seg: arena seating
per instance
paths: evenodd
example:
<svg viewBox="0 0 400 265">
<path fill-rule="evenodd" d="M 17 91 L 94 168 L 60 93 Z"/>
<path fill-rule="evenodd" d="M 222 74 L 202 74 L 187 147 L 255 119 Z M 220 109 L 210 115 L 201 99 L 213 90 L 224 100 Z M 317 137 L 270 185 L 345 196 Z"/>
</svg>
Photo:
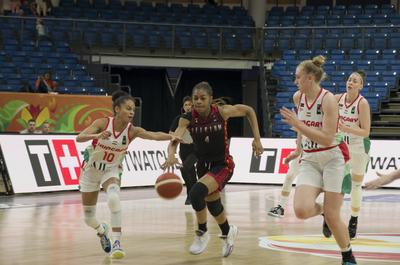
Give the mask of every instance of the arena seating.
<svg viewBox="0 0 400 265">
<path fill-rule="evenodd" d="M 316 7 L 306 6 L 300 10 L 296 7 L 290 7 L 285 10 L 281 7 L 272 7 L 266 20 L 267 26 L 264 39 L 264 52 L 271 54 L 277 52 L 281 54 L 281 59 L 275 62 L 272 68 L 272 74 L 278 81 L 278 91 L 276 95 L 276 113 L 274 117 L 274 133 L 287 137 L 294 137 L 295 133 L 286 125 L 282 123 L 278 110 L 283 106 L 294 108 L 291 97 L 297 89 L 293 82 L 295 68 L 300 61 L 309 59 L 316 55 L 322 55 L 326 57 L 327 61 L 324 67 L 327 77 L 322 86 L 334 93 L 345 93 L 345 81 L 351 72 L 362 68 L 367 73 L 367 81 L 361 93 L 368 99 L 373 113 L 378 113 L 380 109 L 380 103 L 386 101 L 391 89 L 398 89 L 400 70 L 400 15 L 396 13 L 394 7 L 390 5 L 369 5 L 365 6 L 355 5 L 349 6 L 320 6 Z"/>
</svg>

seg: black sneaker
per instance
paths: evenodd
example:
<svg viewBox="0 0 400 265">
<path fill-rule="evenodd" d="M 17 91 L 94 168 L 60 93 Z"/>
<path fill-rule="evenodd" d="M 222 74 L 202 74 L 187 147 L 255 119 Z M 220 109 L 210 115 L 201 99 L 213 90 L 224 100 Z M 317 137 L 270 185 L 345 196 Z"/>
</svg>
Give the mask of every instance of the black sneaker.
<svg viewBox="0 0 400 265">
<path fill-rule="evenodd" d="M 324 218 L 323 227 L 322 231 L 324 236 L 327 238 L 329 238 L 333 235 L 332 234 L 325 220 L 325 218 Z M 324 215 L 322 216 L 324 217 Z"/>
<path fill-rule="evenodd" d="M 185 205 L 191 205 L 191 201 L 189 197 L 187 197 L 185 201 Z"/>
<path fill-rule="evenodd" d="M 276 217 L 280 217 L 280 218 L 284 217 L 284 208 L 280 205 L 277 206 L 272 208 L 271 208 L 269 212 L 268 211 L 268 215 Z"/>
<path fill-rule="evenodd" d="M 350 239 L 354 239 L 355 238 L 357 233 L 358 217 L 355 217 L 351 216 L 351 219 L 350 217 L 348 228 Z"/>
</svg>

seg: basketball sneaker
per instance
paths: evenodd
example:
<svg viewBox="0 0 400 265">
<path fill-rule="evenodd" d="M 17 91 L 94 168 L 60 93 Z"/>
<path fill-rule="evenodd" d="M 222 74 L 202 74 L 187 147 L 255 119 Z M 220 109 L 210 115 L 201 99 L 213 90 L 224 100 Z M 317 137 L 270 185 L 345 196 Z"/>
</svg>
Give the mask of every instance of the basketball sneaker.
<svg viewBox="0 0 400 265">
<path fill-rule="evenodd" d="M 200 254 L 205 250 L 209 241 L 210 237 L 209 233 L 201 230 L 196 230 L 195 233 L 196 233 L 195 238 L 189 249 L 190 253 L 195 255 Z"/>
<path fill-rule="evenodd" d="M 280 205 L 277 206 L 272 208 L 271 208 L 269 212 L 268 211 L 268 215 L 272 216 L 277 217 L 283 218 L 284 216 L 284 208 Z"/>
<path fill-rule="evenodd" d="M 113 244 L 110 256 L 114 259 L 121 259 L 125 257 L 125 253 L 123 249 L 122 249 L 120 245 L 120 241 L 119 240 L 115 240 Z"/>
<path fill-rule="evenodd" d="M 101 246 L 103 250 L 107 253 L 109 253 L 111 250 L 111 241 L 108 235 L 109 229 L 109 228 L 108 224 L 104 223 L 99 224 L 103 227 L 104 231 L 102 234 L 98 233 L 97 234 L 97 235 L 100 239 Z"/>
<path fill-rule="evenodd" d="M 354 239 L 355 238 L 357 233 L 358 217 L 355 217 L 351 216 L 351 219 L 350 217 L 348 228 L 350 239 Z"/>
<path fill-rule="evenodd" d="M 238 229 L 236 226 L 232 225 L 230 225 L 230 227 L 228 235 L 225 236 L 221 236 L 221 237 L 224 241 L 222 251 L 222 255 L 223 257 L 227 257 L 231 254 L 233 250 L 234 242 L 238 234 Z"/>
<path fill-rule="evenodd" d="M 322 230 L 323 234 L 326 238 L 330 238 L 332 235 L 331 231 L 328 226 L 325 220 L 325 217 L 323 223 L 323 228 Z M 324 218 L 324 215 L 323 216 Z"/>
</svg>

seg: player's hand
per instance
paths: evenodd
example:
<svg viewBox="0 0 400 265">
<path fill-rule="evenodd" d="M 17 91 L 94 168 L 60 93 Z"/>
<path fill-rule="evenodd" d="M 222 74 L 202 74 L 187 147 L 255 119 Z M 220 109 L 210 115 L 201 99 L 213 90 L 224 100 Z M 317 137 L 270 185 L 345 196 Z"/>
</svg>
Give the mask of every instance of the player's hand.
<svg viewBox="0 0 400 265">
<path fill-rule="evenodd" d="M 340 121 L 339 120 L 338 127 L 341 132 L 345 132 L 345 133 L 349 132 L 349 127 L 342 122 Z"/>
<path fill-rule="evenodd" d="M 280 113 L 282 117 L 282 121 L 293 127 L 295 127 L 294 130 L 296 130 L 296 125 L 298 124 L 299 120 L 298 120 L 296 112 L 292 109 L 291 110 L 285 107 L 283 107 L 280 109 Z"/>
<path fill-rule="evenodd" d="M 366 189 L 369 190 L 376 189 L 381 187 L 391 182 L 392 180 L 389 174 L 383 174 L 379 172 L 376 172 L 379 177 L 379 178 L 376 179 L 366 183 L 365 186 Z"/>
<path fill-rule="evenodd" d="M 252 147 L 254 155 L 257 157 L 258 157 L 263 153 L 264 149 L 261 143 L 260 139 L 254 139 L 252 143 Z"/>
<path fill-rule="evenodd" d="M 164 171 L 165 170 L 172 167 L 176 166 L 178 168 L 182 167 L 182 165 L 176 157 L 171 155 L 172 156 L 168 156 L 167 160 L 161 165 L 161 167 Z"/>
<path fill-rule="evenodd" d="M 183 141 L 184 140 L 180 137 L 173 134 L 169 134 L 171 135 L 171 142 L 176 143 L 176 142 L 178 143 L 182 143 Z"/>
<path fill-rule="evenodd" d="M 287 166 L 289 165 L 290 161 L 294 160 L 295 159 L 299 156 L 299 153 L 296 151 L 294 151 L 290 153 L 284 160 L 284 164 Z"/>
<path fill-rule="evenodd" d="M 111 132 L 109 131 L 103 131 L 97 135 L 96 139 L 107 139 L 111 136 Z"/>
</svg>

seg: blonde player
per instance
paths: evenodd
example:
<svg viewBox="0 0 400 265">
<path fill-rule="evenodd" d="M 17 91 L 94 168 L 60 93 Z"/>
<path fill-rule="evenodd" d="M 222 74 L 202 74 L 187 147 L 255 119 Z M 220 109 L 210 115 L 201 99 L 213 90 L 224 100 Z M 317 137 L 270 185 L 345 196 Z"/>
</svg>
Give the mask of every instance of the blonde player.
<svg viewBox="0 0 400 265">
<path fill-rule="evenodd" d="M 296 67 L 295 82 L 299 89 L 293 97 L 298 112 L 283 107 L 280 112 L 284 122 L 293 127 L 298 133 L 298 148 L 303 150 L 294 199 L 294 208 L 296 216 L 301 219 L 307 219 L 324 213 L 324 217 L 341 250 L 343 265 L 352 265 L 357 264 L 352 253 L 348 231 L 340 216 L 340 211 L 345 193 L 349 193 L 351 189 L 351 181 L 350 176 L 345 174 L 346 170 L 345 164 L 348 159 L 348 148 L 337 133 L 338 113 L 338 105 L 334 95 L 320 87 L 320 82 L 324 75 L 323 65 L 325 60 L 324 56 L 318 56 L 310 60 L 303 61 Z M 324 199 L 323 205 L 316 203 L 316 199 L 323 191 Z"/>
<path fill-rule="evenodd" d="M 364 71 L 356 71 L 350 75 L 346 83 L 347 92 L 340 95 L 336 95 L 339 105 L 339 128 L 344 137 L 344 141 L 348 144 L 350 152 L 350 161 L 352 181 L 351 200 L 351 216 L 348 227 L 350 239 L 355 237 L 357 232 L 358 216 L 360 209 L 362 198 L 362 184 L 364 177 L 370 158 L 369 154 L 370 148 L 370 141 L 369 137 L 371 122 L 370 108 L 368 102 L 364 97 L 359 94 L 365 82 L 365 75 Z"/>
<path fill-rule="evenodd" d="M 76 137 L 77 142 L 81 142 L 92 141 L 92 144 L 85 150 L 84 161 L 80 178 L 80 190 L 82 194 L 82 201 L 84 213 L 84 220 L 87 225 L 95 229 L 100 238 L 101 246 L 106 253 L 110 253 L 111 257 L 117 259 L 123 258 L 125 254 L 120 244 L 121 232 L 121 218 L 120 191 L 122 168 L 121 164 L 127 149 L 132 140 L 138 137 L 143 139 L 158 140 L 170 140 L 175 141 L 177 138 L 169 134 L 158 132 L 150 132 L 138 127 L 134 127 L 130 122 L 134 115 L 135 104 L 133 98 L 129 95 L 122 91 L 116 92 L 113 96 L 113 103 L 114 117 L 109 117 L 97 119 L 87 128 Z M 109 228 L 108 224 L 99 222 L 96 217 L 96 206 L 99 191 L 101 187 L 107 192 L 107 203 L 111 213 L 112 243 L 108 235 Z"/>
<path fill-rule="evenodd" d="M 297 149 L 291 153 L 286 157 L 284 162 L 289 168 L 283 184 L 279 201 L 278 205 L 270 209 L 268 213 L 268 215 L 281 218 L 284 217 L 285 210 L 286 204 L 292 188 L 292 185 L 298 173 L 300 165 L 299 162 L 300 155 L 301 151 Z"/>
</svg>

